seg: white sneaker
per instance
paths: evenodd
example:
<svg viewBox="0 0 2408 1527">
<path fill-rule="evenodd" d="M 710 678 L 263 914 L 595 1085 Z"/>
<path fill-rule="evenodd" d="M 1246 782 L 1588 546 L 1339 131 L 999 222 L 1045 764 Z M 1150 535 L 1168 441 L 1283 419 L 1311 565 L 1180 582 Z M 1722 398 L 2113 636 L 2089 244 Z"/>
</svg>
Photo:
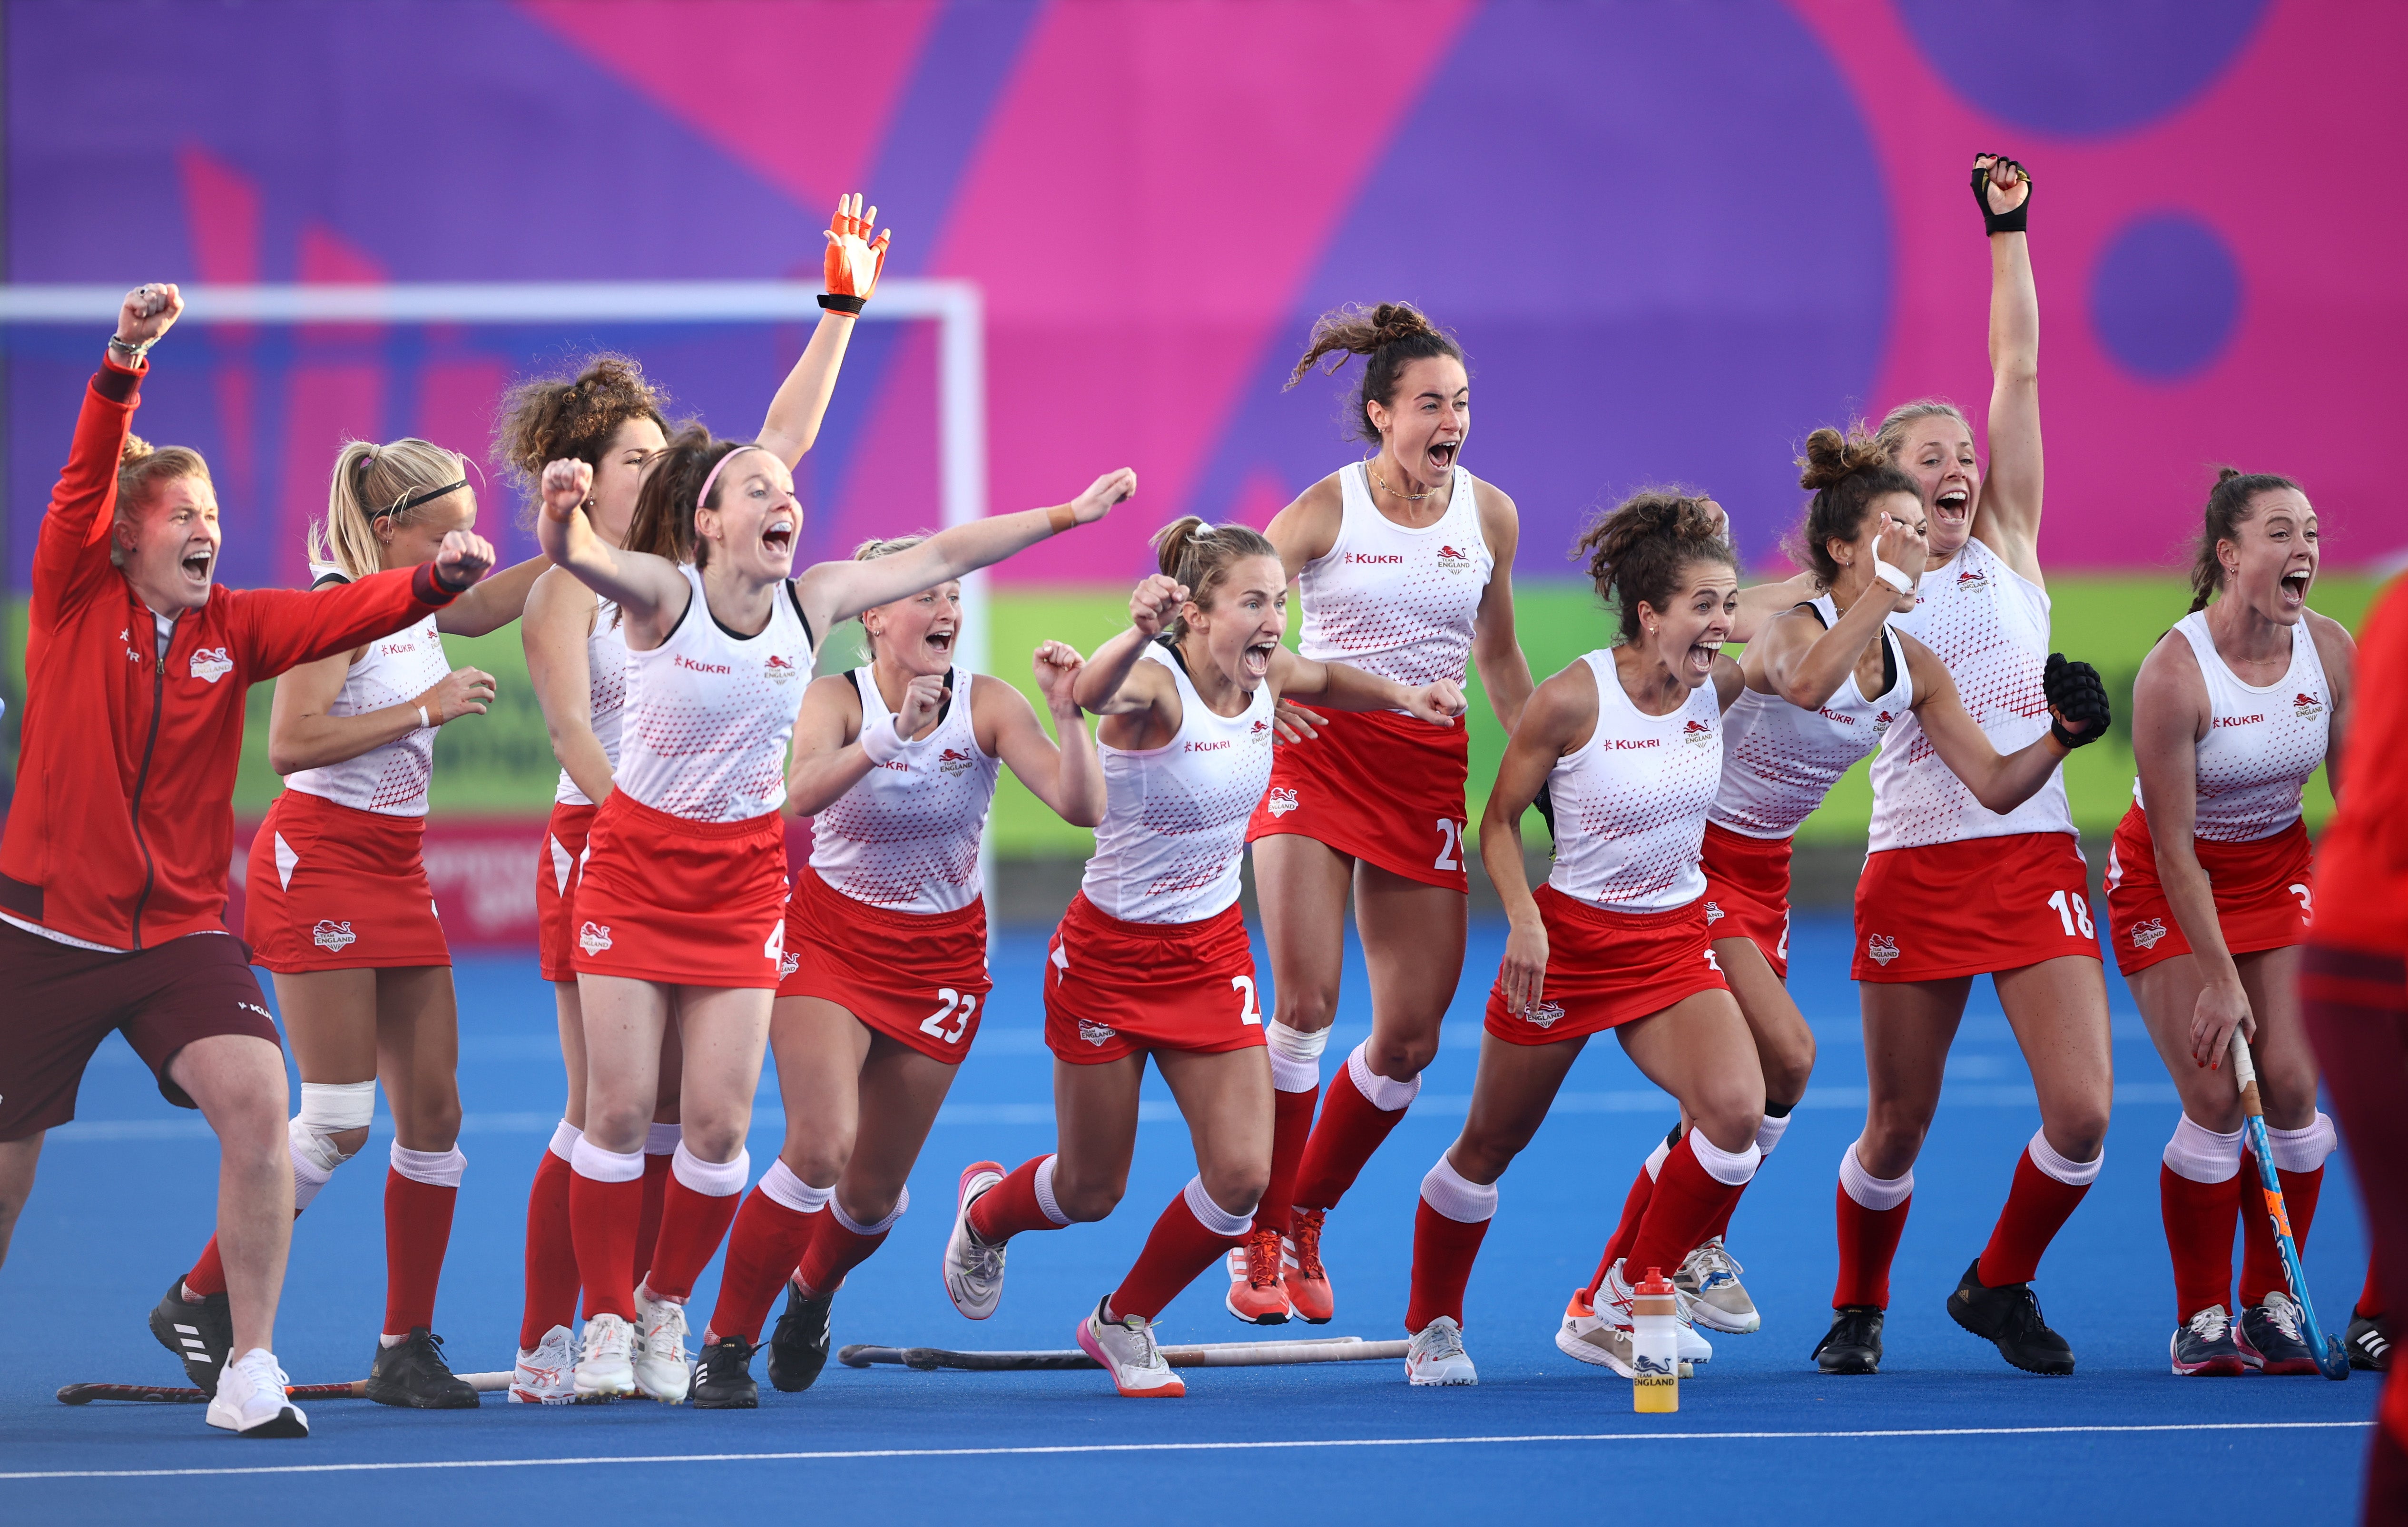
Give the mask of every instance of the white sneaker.
<svg viewBox="0 0 2408 1527">
<path fill-rule="evenodd" d="M 1574 1290 L 1554 1339 L 1558 1349 L 1580 1363 L 1605 1366 L 1625 1377 L 1632 1377 L 1631 1355 L 1632 1332 L 1627 1326 L 1618 1327 L 1594 1310 L 1586 1288 Z"/>
<path fill-rule="evenodd" d="M 564 1326 L 555 1326 L 547 1331 L 537 1349 L 519 1350 L 508 1395 L 509 1403 L 552 1405 L 571 1404 L 576 1400 L 573 1375 L 577 1356 L 572 1334 Z"/>
<path fill-rule="evenodd" d="M 1183 1382 L 1162 1356 L 1149 1322 L 1134 1315 L 1108 1323 L 1103 1317 L 1108 1300 L 1100 1300 L 1095 1312 L 1078 1325 L 1075 1334 L 1079 1347 L 1111 1374 L 1119 1393 L 1125 1397 L 1184 1397 Z"/>
<path fill-rule="evenodd" d="M 581 1350 L 573 1371 L 573 1395 L 579 1402 L 631 1395 L 637 1391 L 632 1366 L 634 1330 L 624 1319 L 602 1312 L 590 1317 L 585 1323 Z"/>
<path fill-rule="evenodd" d="M 1729 1253 L 1722 1236 L 1714 1236 L 1691 1252 L 1672 1277 L 1676 1290 L 1684 1295 L 1693 1321 L 1718 1332 L 1734 1334 L 1756 1333 L 1761 1326 L 1761 1316 L 1738 1277 L 1743 1269 Z"/>
<path fill-rule="evenodd" d="M 639 1285 L 635 1294 L 638 1319 L 638 1346 L 632 1355 L 632 1376 L 638 1391 L 666 1405 L 681 1404 L 687 1397 L 692 1378 L 692 1362 L 683 1345 L 688 1331 L 683 1305 L 652 1297 L 647 1287 Z"/>
<path fill-rule="evenodd" d="M 970 1228 L 968 1216 L 977 1198 L 1005 1179 L 999 1163 L 979 1162 L 965 1169 L 959 1183 L 956 1218 L 944 1255 L 942 1273 L 946 1291 L 958 1311 L 968 1320 L 983 1320 L 992 1316 L 999 1304 L 1005 1263 L 1005 1247 L 986 1245 Z"/>
<path fill-rule="evenodd" d="M 286 1391 L 289 1380 L 271 1352 L 256 1347 L 227 1363 L 220 1372 L 218 1388 L 207 1409 L 207 1424 L 250 1438 L 297 1438 L 308 1435 L 306 1414 L 291 1402 Z"/>
<path fill-rule="evenodd" d="M 1474 1385 L 1478 1382 L 1476 1371 L 1462 1344 L 1460 1328 L 1452 1318 L 1440 1316 L 1411 1338 L 1405 1359 L 1408 1382 L 1414 1386 L 1451 1386 Z"/>
<path fill-rule="evenodd" d="M 1557 1339 L 1558 1349 L 1584 1361 L 1599 1361 L 1626 1377 L 1635 1376 L 1631 1364 L 1635 1334 L 1633 1312 L 1634 1292 L 1623 1275 L 1624 1263 L 1617 1260 L 1596 1292 L 1592 1315 L 1601 1325 L 1584 1334 L 1601 1356 L 1592 1360 L 1567 1345 L 1566 1337 L 1575 1324 L 1570 1309 Z M 1684 1379 L 1694 1377 L 1694 1364 L 1712 1360 L 1712 1345 L 1695 1332 L 1685 1304 L 1676 1289 L 1675 1304 L 1678 1377 Z"/>
</svg>

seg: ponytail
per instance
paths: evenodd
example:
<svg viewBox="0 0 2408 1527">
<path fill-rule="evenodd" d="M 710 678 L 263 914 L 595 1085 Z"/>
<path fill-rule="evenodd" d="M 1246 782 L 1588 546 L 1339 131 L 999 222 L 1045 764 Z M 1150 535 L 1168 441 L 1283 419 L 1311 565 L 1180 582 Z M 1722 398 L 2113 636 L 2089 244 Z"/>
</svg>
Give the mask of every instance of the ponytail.
<svg viewBox="0 0 2408 1527">
<path fill-rule="evenodd" d="M 1374 443 L 1381 441 L 1380 430 L 1371 422 L 1368 406 L 1374 401 L 1392 408 L 1403 369 L 1414 360 L 1447 356 L 1466 364 L 1463 350 L 1452 335 L 1433 326 L 1423 313 L 1409 303 L 1383 303 L 1369 310 L 1353 304 L 1324 314 L 1314 323 L 1306 353 L 1297 361 L 1285 386 L 1291 389 L 1305 378 L 1325 356 L 1336 357 L 1326 372 L 1334 375 L 1354 356 L 1365 357 L 1366 364 L 1348 415 L 1342 416 L 1347 435 Z"/>
<path fill-rule="evenodd" d="M 2299 485 L 2288 478 L 2272 474 L 2244 474 L 2228 465 L 2220 469 L 2206 503 L 2201 532 L 2197 544 L 2190 578 L 2193 596 L 2190 612 L 2203 611 L 2223 585 L 2225 576 L 2218 549 L 2222 541 L 2237 540 L 2242 526 L 2255 517 L 2257 497 L 2265 492 L 2283 490 L 2300 492 Z"/>
<path fill-rule="evenodd" d="M 383 446 L 351 439 L 343 445 L 334 469 L 325 518 L 309 524 L 306 547 L 312 566 L 330 567 L 352 581 L 370 576 L 381 569 L 381 545 L 374 530 L 380 522 L 402 526 L 423 514 L 428 506 L 467 486 L 465 462 L 457 453 L 411 436 Z"/>
<path fill-rule="evenodd" d="M 1253 556 L 1279 557 L 1276 548 L 1258 531 L 1238 522 L 1213 526 L 1192 515 L 1165 525 L 1153 538 L 1159 570 L 1189 589 L 1188 601 L 1209 610 L 1213 595 L 1237 562 Z M 1184 617 L 1175 617 L 1164 630 L 1175 641 L 1186 634 Z"/>
</svg>

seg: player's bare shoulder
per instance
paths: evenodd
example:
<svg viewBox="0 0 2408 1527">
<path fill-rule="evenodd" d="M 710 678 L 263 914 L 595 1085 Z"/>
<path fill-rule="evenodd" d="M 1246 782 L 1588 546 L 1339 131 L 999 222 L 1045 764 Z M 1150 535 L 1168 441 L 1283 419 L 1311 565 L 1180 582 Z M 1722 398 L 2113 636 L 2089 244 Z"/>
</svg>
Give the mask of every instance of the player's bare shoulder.
<svg viewBox="0 0 2408 1527">
<path fill-rule="evenodd" d="M 1326 476 L 1308 488 L 1275 516 L 1264 533 L 1279 550 L 1285 570 L 1292 578 L 1307 564 L 1326 556 L 1336 546 L 1343 521 L 1343 472 L 1351 468 L 1342 468 Z"/>
</svg>

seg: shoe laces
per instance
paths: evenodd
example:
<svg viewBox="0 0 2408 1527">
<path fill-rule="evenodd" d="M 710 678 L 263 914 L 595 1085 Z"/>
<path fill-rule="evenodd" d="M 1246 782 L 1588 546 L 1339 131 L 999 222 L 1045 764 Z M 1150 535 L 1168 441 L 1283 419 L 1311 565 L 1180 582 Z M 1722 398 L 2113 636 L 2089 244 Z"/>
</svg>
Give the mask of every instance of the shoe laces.
<svg viewBox="0 0 2408 1527">
<path fill-rule="evenodd" d="M 1865 1348 L 1872 1345 L 1874 1326 L 1880 1319 L 1880 1312 L 1874 1309 L 1851 1307 L 1836 1310 L 1834 1323 L 1815 1350 L 1817 1356 L 1828 1348 L 1835 1346 Z"/>
<path fill-rule="evenodd" d="M 597 1316 L 588 1321 L 582 1345 L 582 1354 L 588 1359 L 612 1355 L 627 1356 L 632 1350 L 634 1330 L 626 1321 L 617 1316 Z"/>
<path fill-rule="evenodd" d="M 2027 1283 L 1991 1292 L 2008 1294 L 2010 1300 L 2006 1321 L 2009 1330 L 2016 1336 L 2025 1336 L 2049 1331 L 2035 1294 Z"/>
<path fill-rule="evenodd" d="M 1415 1336 L 1424 1361 L 1441 1362 L 1462 1357 L 1466 1354 L 1459 1333 L 1451 1320 L 1441 1317 L 1433 1321 Z"/>
<path fill-rule="evenodd" d="M 290 1380 L 272 1354 L 262 1349 L 253 1349 L 235 1361 L 234 1365 L 256 1391 L 274 1393 L 280 1398 L 284 1395 Z"/>
<path fill-rule="evenodd" d="M 2206 1342 L 2214 1343 L 2225 1340 L 2229 1333 L 2230 1319 L 2222 1306 L 2213 1306 L 2198 1312 L 2186 1322 L 2186 1329 L 2194 1335 Z"/>
<path fill-rule="evenodd" d="M 1320 1251 L 1320 1245 L 1326 1210 L 1296 1208 L 1292 1212 L 1290 1238 L 1295 1248 L 1299 1276 L 1306 1279 L 1326 1279 Z"/>
<path fill-rule="evenodd" d="M 2264 1318 L 2285 1336 L 2295 1343 L 2304 1344 L 2300 1324 L 2300 1307 L 2286 1293 L 2275 1292 L 2268 1294 L 2259 1306 Z"/>
<path fill-rule="evenodd" d="M 1161 1355 L 1151 1323 L 1137 1316 L 1127 1316 L 1118 1322 L 1135 1344 L 1136 1349 L 1131 1366 L 1143 1368 L 1168 1367 Z"/>
<path fill-rule="evenodd" d="M 1249 1286 L 1255 1291 L 1275 1291 L 1281 1287 L 1283 1274 L 1281 1234 L 1276 1229 L 1258 1228 L 1248 1234 L 1243 1250 Z"/>
<path fill-rule="evenodd" d="M 1737 1282 L 1739 1274 L 1744 1270 L 1728 1252 L 1722 1236 L 1714 1236 L 1691 1252 L 1688 1262 L 1700 1292 Z"/>
</svg>

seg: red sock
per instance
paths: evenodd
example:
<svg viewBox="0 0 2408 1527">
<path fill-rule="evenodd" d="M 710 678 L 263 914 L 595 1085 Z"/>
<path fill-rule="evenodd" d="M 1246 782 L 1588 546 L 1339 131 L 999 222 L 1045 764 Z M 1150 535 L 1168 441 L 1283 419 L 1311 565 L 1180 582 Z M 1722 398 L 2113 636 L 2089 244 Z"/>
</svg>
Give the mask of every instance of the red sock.
<svg viewBox="0 0 2408 1527">
<path fill-rule="evenodd" d="M 203 1298 L 225 1292 L 226 1288 L 225 1277 L 217 1239 L 214 1234 L 191 1270 L 185 1276 L 183 1282 L 191 1294 Z"/>
<path fill-rule="evenodd" d="M 525 1291 L 519 1346 L 522 1350 L 532 1350 L 553 1326 L 574 1327 L 580 1282 L 570 1223 L 569 1196 L 572 1172 L 568 1162 L 548 1147 L 544 1149 L 529 1193 L 525 1245 Z"/>
<path fill-rule="evenodd" d="M 2373 1260 L 2371 1254 L 2365 1283 L 2353 1309 L 2354 1318 L 2373 1319 L 2382 1315 L 2384 1302 Z"/>
<path fill-rule="evenodd" d="M 1699 1243 L 1720 1237 L 1727 1238 L 1730 1220 L 1747 1187 L 1752 1185 L 1755 1178 L 1751 1177 L 1749 1183 L 1741 1185 L 1740 1192 L 1733 1193 L 1720 1211 L 1707 1226 Z"/>
<path fill-rule="evenodd" d="M 1333 1080 L 1304 1150 L 1292 1197 L 1296 1206 L 1325 1209 L 1336 1206 L 1377 1149 L 1406 1114 L 1407 1109 L 1383 1110 L 1371 1103 L 1353 1081 L 1351 1069 L 1341 1067 L 1339 1077 Z"/>
<path fill-rule="evenodd" d="M 1625 1277 L 1635 1284 L 1656 1267 L 1669 1278 L 1704 1237 L 1704 1230 L 1744 1186 L 1725 1184 L 1708 1174 L 1694 1153 L 1694 1134 L 1685 1134 L 1661 1165 L 1636 1235 L 1626 1256 Z"/>
<path fill-rule="evenodd" d="M 656 1297 L 683 1301 L 691 1295 L 693 1285 L 716 1253 L 745 1195 L 739 1191 L 717 1196 L 698 1192 L 672 1175 L 666 1189 L 656 1244 L 643 1282 Z"/>
<path fill-rule="evenodd" d="M 1838 1187 L 1836 1206 L 1839 1272 L 1831 1306 L 1870 1306 L 1885 1309 L 1889 1299 L 1888 1275 L 1906 1222 L 1913 1195 L 1888 1209 L 1874 1210 L 1856 1202 L 1842 1183 Z"/>
<path fill-rule="evenodd" d="M 1225 1234 L 1203 1224 L 1189 1202 L 1189 1190 L 1182 1190 L 1156 1220 L 1139 1257 L 1108 1302 L 1114 1317 L 1136 1315 L 1151 1320 L 1184 1288 L 1232 1248 L 1242 1243 L 1243 1234 Z"/>
<path fill-rule="evenodd" d="M 1036 1181 L 1039 1168 L 1052 1159 L 1051 1155 L 1030 1158 L 975 1201 L 968 1217 L 971 1229 L 989 1246 L 999 1245 L 1015 1234 L 1062 1228 L 1043 1209 L 1036 1193 Z"/>
<path fill-rule="evenodd" d="M 2019 1155 L 2008 1199 L 2001 1210 L 1990 1240 L 1979 1259 L 1977 1276 L 1985 1287 L 1995 1288 L 2028 1281 L 2035 1274 L 2047 1246 L 2086 1195 L 2089 1185 L 2067 1185 L 2041 1170 L 2028 1149 Z"/>
<path fill-rule="evenodd" d="M 2243 1307 L 2258 1305 L 2271 1292 L 2289 1290 L 2254 1162 L 2244 1165 L 2242 1176 L 2248 1177 L 2248 1189 L 2242 1194 L 2243 1259 L 2238 1292 Z M 2311 1171 L 2299 1173 L 2278 1169 L 2287 1220 L 2297 1253 L 2303 1261 L 2324 1176 L 2322 1165 Z"/>
<path fill-rule="evenodd" d="M 1620 1220 L 1605 1246 L 1596 1271 L 1588 1284 L 1588 1292 L 1592 1298 L 1602 1284 L 1613 1263 L 1625 1258 L 1635 1237 L 1655 1187 L 1655 1177 L 1642 1165 L 1636 1176 L 1625 1201 Z"/>
<path fill-rule="evenodd" d="M 838 1288 L 850 1271 L 867 1260 L 888 1239 L 892 1226 L 891 1216 L 887 1227 L 867 1234 L 854 1230 L 836 1215 L 833 1202 L 822 1223 L 816 1226 L 794 1270 L 795 1278 L 811 1293 L 824 1295 Z"/>
<path fill-rule="evenodd" d="M 645 1154 L 641 1208 L 631 1262 L 631 1285 L 642 1284 L 654 1260 L 673 1160 L 672 1154 Z"/>
<path fill-rule="evenodd" d="M 2240 1175 L 2217 1183 L 2196 1182 L 2161 1163 L 2160 1176 L 2161 1212 L 2173 1271 L 2179 1321 L 2214 1305 L 2231 1311 L 2232 1245 L 2236 1220 L 2243 1199 Z"/>
<path fill-rule="evenodd" d="M 771 1199 L 757 1187 L 745 1196 L 734 1220 L 716 1302 L 707 1329 L 718 1337 L 740 1336 L 749 1343 L 756 1343 L 769 1309 L 803 1248 L 810 1242 L 817 1226 L 830 1219 L 824 1209 L 806 1214 Z"/>
<path fill-rule="evenodd" d="M 571 1170 L 570 1208 L 572 1238 L 589 1318 L 608 1313 L 632 1321 L 635 1318 L 631 1268 L 643 1190 L 641 1178 L 606 1183 Z"/>
<path fill-rule="evenodd" d="M 1459 1221 L 1441 1213 L 1424 1199 L 1417 1202 L 1408 1310 L 1405 1320 L 1407 1334 L 1417 1334 L 1436 1319 L 1447 1316 L 1462 1326 L 1465 1292 L 1476 1256 L 1491 1220 Z"/>
<path fill-rule="evenodd" d="M 388 1289 L 383 1332 L 389 1335 L 403 1335 L 419 1327 L 432 1328 L 437 1292 L 452 1225 L 458 1186 L 432 1184 L 414 1179 L 389 1166 L 384 1198 Z"/>
<path fill-rule="evenodd" d="M 1256 1210 L 1255 1228 L 1275 1230 L 1283 1235 L 1289 1233 L 1297 1178 L 1313 1124 L 1320 1090 L 1316 1087 L 1303 1092 L 1274 1091 L 1274 1127 L 1270 1167 L 1263 1198 Z"/>
</svg>

